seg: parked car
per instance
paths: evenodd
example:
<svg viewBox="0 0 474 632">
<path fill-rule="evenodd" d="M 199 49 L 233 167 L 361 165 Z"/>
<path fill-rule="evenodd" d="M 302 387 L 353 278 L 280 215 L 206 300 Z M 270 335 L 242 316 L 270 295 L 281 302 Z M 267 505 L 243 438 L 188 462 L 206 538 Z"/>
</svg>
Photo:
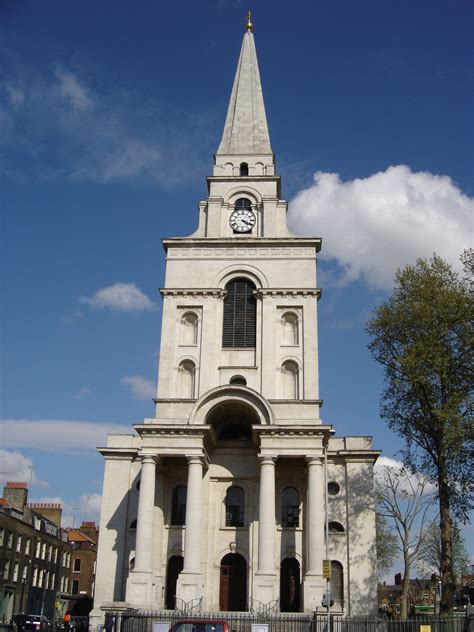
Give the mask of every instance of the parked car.
<svg viewBox="0 0 474 632">
<path fill-rule="evenodd" d="M 223 620 L 193 619 L 184 619 L 177 622 L 170 628 L 170 632 L 229 632 L 229 627 L 227 622 Z"/>
<path fill-rule="evenodd" d="M 52 628 L 52 624 L 46 616 L 42 615 L 14 615 L 13 620 L 14 625 L 17 632 L 50 632 Z"/>
</svg>

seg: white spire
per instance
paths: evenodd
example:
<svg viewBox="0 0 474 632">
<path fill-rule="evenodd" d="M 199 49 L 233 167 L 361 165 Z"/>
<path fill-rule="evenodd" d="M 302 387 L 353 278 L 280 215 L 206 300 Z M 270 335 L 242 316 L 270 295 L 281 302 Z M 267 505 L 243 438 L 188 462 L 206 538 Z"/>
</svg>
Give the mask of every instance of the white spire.
<svg viewBox="0 0 474 632">
<path fill-rule="evenodd" d="M 223 134 L 217 155 L 272 154 L 267 123 L 264 103 L 253 33 L 249 29 L 244 36 Z"/>
</svg>

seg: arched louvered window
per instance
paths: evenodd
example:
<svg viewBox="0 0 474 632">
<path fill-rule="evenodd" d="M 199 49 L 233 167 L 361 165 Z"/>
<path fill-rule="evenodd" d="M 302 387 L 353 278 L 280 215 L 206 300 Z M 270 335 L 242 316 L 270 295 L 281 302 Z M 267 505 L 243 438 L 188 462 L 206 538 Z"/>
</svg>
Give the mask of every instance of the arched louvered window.
<svg viewBox="0 0 474 632">
<path fill-rule="evenodd" d="M 282 527 L 290 528 L 299 527 L 299 495 L 298 490 L 293 487 L 288 487 L 283 490 L 282 495 L 281 508 L 282 506 Z"/>
<path fill-rule="evenodd" d="M 252 348 L 256 347 L 256 300 L 253 294 L 256 286 L 245 278 L 238 278 L 233 280 L 226 285 L 227 294 L 224 300 L 223 329 L 223 347 Z"/>
<path fill-rule="evenodd" d="M 174 488 L 172 495 L 172 504 L 171 521 L 171 525 L 180 526 L 185 525 L 186 507 L 187 487 L 184 485 L 179 485 Z"/>
<path fill-rule="evenodd" d="M 245 508 L 244 510 L 245 498 L 244 491 L 241 487 L 233 486 L 227 490 L 225 501 L 226 509 L 226 526 L 244 527 L 244 518 Z"/>
<path fill-rule="evenodd" d="M 249 175 L 249 171 L 248 164 L 244 162 L 240 164 L 240 176 L 247 176 Z"/>
</svg>

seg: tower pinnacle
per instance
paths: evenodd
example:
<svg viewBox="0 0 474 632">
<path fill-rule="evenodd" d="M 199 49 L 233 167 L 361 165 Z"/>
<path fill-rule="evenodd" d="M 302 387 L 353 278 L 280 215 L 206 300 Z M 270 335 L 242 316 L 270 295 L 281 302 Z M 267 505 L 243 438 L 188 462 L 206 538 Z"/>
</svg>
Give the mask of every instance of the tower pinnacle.
<svg viewBox="0 0 474 632">
<path fill-rule="evenodd" d="M 247 30 L 243 37 L 243 41 L 231 95 L 221 143 L 217 151 L 217 155 L 272 155 L 260 77 L 250 14 L 249 12 L 246 23 Z"/>
<path fill-rule="evenodd" d="M 249 9 L 248 14 L 246 20 L 246 27 L 247 31 L 252 31 L 253 29 L 253 25 L 251 21 L 251 12 Z"/>
</svg>

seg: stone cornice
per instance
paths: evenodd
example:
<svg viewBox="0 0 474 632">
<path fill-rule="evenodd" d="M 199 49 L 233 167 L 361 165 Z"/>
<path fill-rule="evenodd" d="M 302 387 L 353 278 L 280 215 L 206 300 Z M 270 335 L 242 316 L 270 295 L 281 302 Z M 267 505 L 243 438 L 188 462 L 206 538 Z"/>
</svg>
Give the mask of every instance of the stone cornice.
<svg viewBox="0 0 474 632">
<path fill-rule="evenodd" d="M 319 300 L 322 294 L 321 288 L 260 288 L 253 292 L 258 297 L 275 297 L 279 296 L 286 297 L 296 297 L 300 296 L 305 297 L 313 297 Z M 161 297 L 170 296 L 188 296 L 192 297 L 205 296 L 211 296 L 217 298 L 226 298 L 227 290 L 220 288 L 160 288 Z"/>
<path fill-rule="evenodd" d="M 278 296 L 285 296 L 283 297 L 294 296 L 292 297 L 301 296 L 305 297 L 308 296 L 312 296 L 318 299 L 322 296 L 322 288 L 260 288 L 256 290 L 255 295 L 264 297 L 269 296 L 275 297 Z"/>
<path fill-rule="evenodd" d="M 260 425 L 256 424 L 252 426 L 252 430 L 259 435 L 284 436 L 323 436 L 328 435 L 333 426 L 326 425 L 312 425 L 310 426 L 301 424 L 281 425 Z"/>
<path fill-rule="evenodd" d="M 319 237 L 303 237 L 284 236 L 280 237 L 269 237 L 243 238 L 239 237 L 223 238 L 212 238 L 206 237 L 202 238 L 184 237 L 176 237 L 163 239 L 162 243 L 166 252 L 171 247 L 197 247 L 201 248 L 206 247 L 220 247 L 224 248 L 229 247 L 242 246 L 256 248 L 275 247 L 279 246 L 284 247 L 294 246 L 299 247 L 314 247 L 318 253 L 321 248 L 322 239 Z"/>
<path fill-rule="evenodd" d="M 141 424 L 134 425 L 134 428 L 141 437 L 146 436 L 193 436 L 203 436 L 208 433 L 212 428 L 208 425 L 204 425 L 180 424 L 182 425 L 164 424 L 160 423 L 158 424 Z"/>
<path fill-rule="evenodd" d="M 328 457 L 332 457 L 336 456 L 343 457 L 345 461 L 350 461 L 356 463 L 361 463 L 370 462 L 375 463 L 382 452 L 383 451 L 377 450 L 360 450 L 356 449 L 352 450 L 334 450 L 328 449 Z"/>
<path fill-rule="evenodd" d="M 161 288 L 160 291 L 162 297 L 169 296 L 190 296 L 194 297 L 201 296 L 211 296 L 217 298 L 224 298 L 228 292 L 224 289 L 220 288 Z"/>
</svg>

